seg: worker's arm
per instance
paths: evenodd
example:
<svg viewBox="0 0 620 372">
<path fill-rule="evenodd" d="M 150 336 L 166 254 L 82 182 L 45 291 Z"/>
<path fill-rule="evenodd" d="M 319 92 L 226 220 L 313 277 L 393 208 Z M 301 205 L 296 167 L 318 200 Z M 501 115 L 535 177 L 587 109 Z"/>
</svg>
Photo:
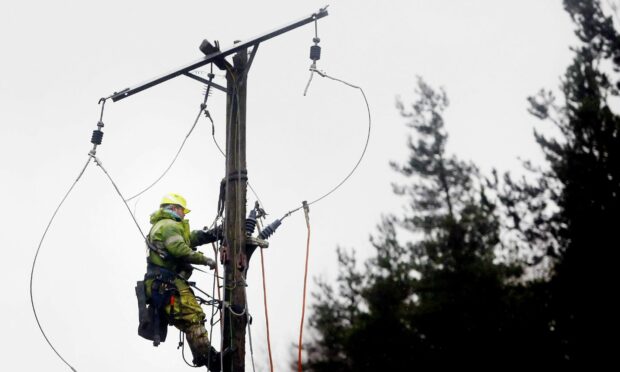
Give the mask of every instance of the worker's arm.
<svg viewBox="0 0 620 372">
<path fill-rule="evenodd" d="M 217 226 L 214 228 L 207 231 L 206 227 L 202 230 L 196 230 L 192 231 L 190 235 L 190 239 L 191 247 L 194 247 L 214 242 L 222 239 L 223 235 L 223 231 L 222 226 Z"/>
<path fill-rule="evenodd" d="M 183 230 L 174 225 L 170 225 L 163 228 L 162 234 L 164 239 L 164 245 L 167 251 L 174 257 L 185 262 L 192 264 L 207 265 L 211 267 L 215 267 L 215 262 L 211 259 L 203 255 L 201 252 L 195 251 L 186 243 L 183 237 Z"/>
</svg>

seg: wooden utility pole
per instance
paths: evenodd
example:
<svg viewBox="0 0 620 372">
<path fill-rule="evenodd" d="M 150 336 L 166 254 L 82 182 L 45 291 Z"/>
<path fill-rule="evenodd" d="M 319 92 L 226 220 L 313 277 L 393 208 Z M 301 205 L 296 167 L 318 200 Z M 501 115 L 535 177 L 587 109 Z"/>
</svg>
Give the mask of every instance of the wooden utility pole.
<svg viewBox="0 0 620 372">
<path fill-rule="evenodd" d="M 247 63 L 247 49 L 238 52 L 233 58 L 233 67 L 227 73 L 227 124 L 226 152 L 228 155 L 226 165 L 227 177 L 226 181 L 225 206 L 226 213 L 225 224 L 225 230 L 227 249 L 224 265 L 224 298 L 225 304 L 222 310 L 224 325 L 222 352 L 229 349 L 224 358 L 223 371 L 244 371 L 245 363 L 245 328 L 247 324 L 245 277 L 247 265 L 245 253 L 246 239 L 245 227 L 246 205 L 247 176 L 246 163 L 246 101 L 247 73 L 246 69 L 250 67 Z"/>
<path fill-rule="evenodd" d="M 246 254 L 246 234 L 245 229 L 247 174 L 246 165 L 246 100 L 247 74 L 260 43 L 329 15 L 325 7 L 312 14 L 274 30 L 245 41 L 236 43 L 230 47 L 221 50 L 218 43 L 212 44 L 205 39 L 199 49 L 206 55 L 198 60 L 187 64 L 175 70 L 148 80 L 144 83 L 115 92 L 107 98 L 116 102 L 179 76 L 185 76 L 227 93 L 226 154 L 225 221 L 224 226 L 225 232 L 226 252 L 224 266 L 224 305 L 222 309 L 224 332 L 221 351 L 226 352 L 222 370 L 228 372 L 244 372 L 245 362 L 245 328 L 247 324 L 245 277 L 248 264 Z M 219 69 L 226 70 L 227 88 L 223 87 L 194 73 L 194 70 L 209 64 L 215 64 Z M 234 54 L 232 67 L 224 58 Z M 248 50 L 251 46 L 252 51 L 248 60 Z"/>
</svg>

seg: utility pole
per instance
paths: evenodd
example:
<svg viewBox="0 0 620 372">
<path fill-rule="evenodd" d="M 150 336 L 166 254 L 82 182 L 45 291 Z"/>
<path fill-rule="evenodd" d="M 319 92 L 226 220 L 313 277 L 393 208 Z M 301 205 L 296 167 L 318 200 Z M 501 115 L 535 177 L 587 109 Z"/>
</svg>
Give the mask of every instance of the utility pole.
<svg viewBox="0 0 620 372">
<path fill-rule="evenodd" d="M 260 43 L 329 15 L 325 7 L 312 14 L 274 30 L 224 49 L 220 49 L 217 42 L 213 45 L 205 39 L 200 47 L 205 56 L 175 70 L 151 79 L 142 84 L 120 90 L 104 99 L 111 99 L 116 102 L 181 75 L 191 78 L 227 94 L 226 152 L 225 197 L 225 220 L 224 225 L 226 249 L 224 263 L 224 303 L 222 310 L 224 329 L 221 352 L 225 353 L 222 370 L 228 372 L 245 372 L 245 329 L 248 319 L 246 308 L 246 287 L 245 278 L 248 265 L 248 258 L 246 254 L 247 241 L 253 239 L 245 234 L 247 173 L 246 164 L 246 109 L 247 75 Z M 208 64 L 214 64 L 219 68 L 226 71 L 227 87 L 223 87 L 192 72 Z M 232 66 L 225 58 L 234 54 Z M 248 59 L 248 50 L 252 48 Z"/>
<path fill-rule="evenodd" d="M 246 159 L 246 115 L 247 69 L 250 67 L 247 62 L 247 50 L 241 50 L 233 58 L 233 65 L 226 74 L 227 84 L 227 96 L 226 151 L 227 155 L 226 166 L 225 208 L 226 214 L 225 220 L 226 258 L 224 264 L 224 304 L 222 311 L 224 326 L 222 352 L 229 349 L 224 358 L 223 371 L 244 371 L 245 363 L 245 330 L 247 323 L 245 276 L 246 276 L 247 260 L 245 253 L 246 241 L 245 225 L 247 180 Z"/>
</svg>

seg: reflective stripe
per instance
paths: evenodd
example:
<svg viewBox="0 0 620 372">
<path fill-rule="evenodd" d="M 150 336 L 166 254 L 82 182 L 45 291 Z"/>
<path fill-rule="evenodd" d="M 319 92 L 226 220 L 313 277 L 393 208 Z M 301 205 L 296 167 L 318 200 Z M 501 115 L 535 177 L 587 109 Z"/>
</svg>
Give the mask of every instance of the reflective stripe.
<svg viewBox="0 0 620 372">
<path fill-rule="evenodd" d="M 165 245 L 167 246 L 177 242 L 184 242 L 184 238 L 180 235 L 176 235 L 172 236 L 167 239 L 166 238 Z"/>
</svg>

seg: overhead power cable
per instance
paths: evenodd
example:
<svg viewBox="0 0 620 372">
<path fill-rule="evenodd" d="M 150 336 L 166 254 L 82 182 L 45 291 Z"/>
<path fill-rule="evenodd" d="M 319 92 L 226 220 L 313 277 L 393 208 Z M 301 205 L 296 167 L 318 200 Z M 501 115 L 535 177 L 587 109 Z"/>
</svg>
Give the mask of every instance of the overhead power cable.
<svg viewBox="0 0 620 372">
<path fill-rule="evenodd" d="M 190 129 L 183 140 L 178 150 L 173 158 L 171 162 L 161 175 L 148 186 L 141 191 L 134 195 L 123 200 L 127 202 L 133 200 L 147 191 L 157 184 L 168 172 L 172 167 L 176 161 L 184 147 L 189 137 L 192 133 L 196 126 L 200 118 L 202 113 L 205 109 L 204 104 L 201 104 L 200 109 Z"/>
<path fill-rule="evenodd" d="M 51 342 L 44 331 L 37 314 L 33 294 L 33 285 L 36 262 L 47 233 L 53 222 L 56 215 L 76 185 L 83 175 L 91 160 L 95 156 L 98 145 L 102 144 L 103 134 L 102 128 L 104 127 L 103 118 L 105 104 L 108 98 L 101 98 L 98 102 L 101 106 L 99 121 L 97 123 L 97 129 L 92 132 L 91 142 L 93 146 L 89 153 L 89 157 L 87 161 L 76 179 L 72 184 L 53 213 L 44 231 L 34 256 L 31 270 L 29 291 L 32 309 L 38 327 L 47 343 L 54 352 L 72 371 L 76 372 L 76 369 L 64 359 Z"/>
<path fill-rule="evenodd" d="M 102 163 L 95 155 L 91 155 L 96 163 L 102 170 L 109 180 L 120 197 L 122 201 L 129 213 L 136 226 L 145 242 L 147 242 L 147 239 L 139 224 L 131 210 L 127 202 L 124 198 L 120 190 L 110 175 L 104 167 Z"/>
<path fill-rule="evenodd" d="M 337 190 L 350 178 L 357 169 L 364 157 L 367 150 L 370 138 L 372 124 L 372 120 L 370 108 L 368 101 L 363 89 L 361 87 L 340 79 L 331 76 L 324 72 L 317 69 L 312 65 L 310 69 L 313 73 L 315 72 L 321 76 L 339 82 L 348 86 L 359 90 L 362 95 L 367 110 L 368 122 L 368 128 L 365 143 L 362 151 L 357 161 L 354 166 L 342 180 L 328 191 L 327 192 L 308 203 L 308 206 L 312 205 L 326 198 Z M 286 213 L 280 220 L 281 220 L 302 209 L 301 206 Z"/>
<path fill-rule="evenodd" d="M 371 131 L 372 122 L 371 113 L 368 101 L 363 89 L 360 87 L 340 79 L 330 76 L 325 73 L 315 69 L 315 70 L 320 76 L 328 78 L 342 83 L 353 88 L 358 89 L 361 93 L 365 103 L 367 109 L 368 121 L 368 126 L 367 135 L 363 149 L 358 160 L 351 171 L 347 174 L 343 180 L 335 186 L 329 191 L 323 195 L 312 201 L 307 204 L 312 205 L 320 201 L 330 195 L 343 185 L 351 176 L 356 170 L 363 159 L 367 149 L 369 142 Z"/>
<path fill-rule="evenodd" d="M 29 291 L 31 304 L 33 312 L 37 325 L 45 340 L 54 352 L 72 371 L 76 372 L 76 369 L 63 358 L 61 354 L 57 351 L 44 331 L 37 314 L 33 296 L 33 285 L 36 262 L 45 238 L 58 212 L 76 185 L 83 175 L 91 160 L 90 156 L 79 174 L 66 193 L 52 215 L 44 231 L 39 243 L 33 260 L 30 277 Z"/>
<path fill-rule="evenodd" d="M 203 103 L 201 103 L 199 111 L 193 123 L 172 160 L 170 163 L 160 176 L 154 180 L 151 184 L 132 196 L 124 200 L 128 202 L 138 197 L 156 185 L 169 171 L 175 163 L 180 155 L 188 139 L 193 132 L 203 112 L 204 112 L 206 118 L 211 122 L 212 130 L 212 138 L 219 152 L 225 157 L 226 155 L 215 138 L 215 125 L 210 113 L 206 108 L 207 106 L 207 100 L 211 93 L 210 89 L 211 85 L 208 85 L 205 92 L 205 97 Z M 262 206 L 263 204 L 258 194 L 248 181 L 248 186 L 253 194 Z M 211 82 L 212 78 L 210 73 L 209 77 Z"/>
</svg>

